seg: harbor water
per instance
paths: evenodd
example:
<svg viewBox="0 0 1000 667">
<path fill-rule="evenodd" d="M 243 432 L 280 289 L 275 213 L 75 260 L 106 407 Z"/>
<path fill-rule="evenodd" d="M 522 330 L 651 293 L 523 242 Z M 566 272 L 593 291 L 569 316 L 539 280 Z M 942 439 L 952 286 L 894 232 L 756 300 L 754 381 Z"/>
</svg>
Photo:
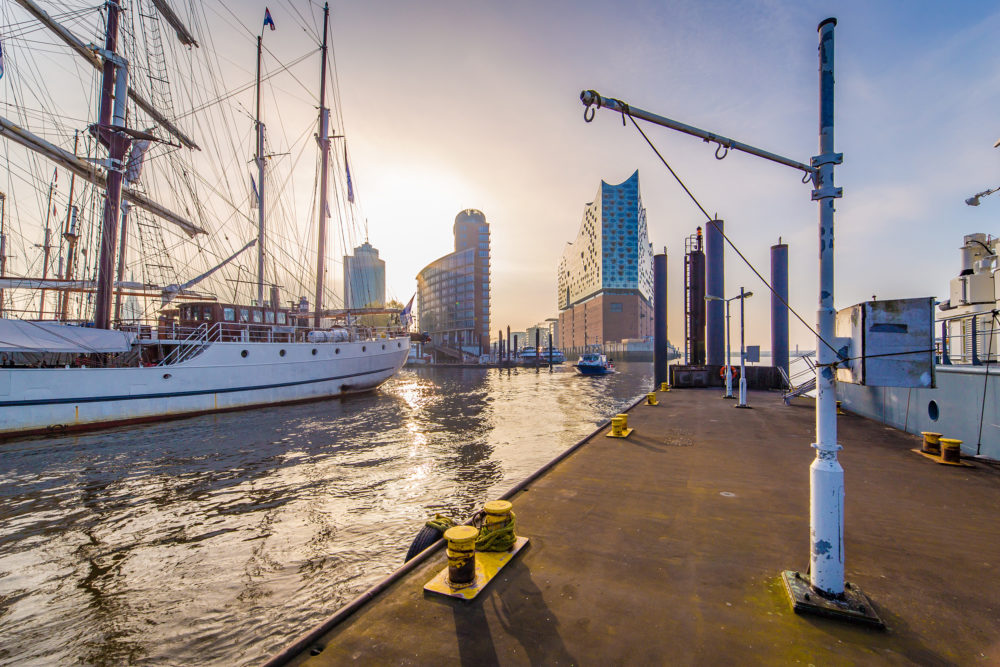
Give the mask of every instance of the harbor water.
<svg viewBox="0 0 1000 667">
<path fill-rule="evenodd" d="M 435 511 L 462 519 L 533 472 L 652 386 L 651 363 L 620 364 L 616 375 L 579 377 L 568 364 L 554 369 L 406 369 L 377 392 L 346 399 L 213 415 L 76 436 L 27 439 L 0 443 L 0 665 L 103 664 L 257 664 L 399 566 L 414 535 Z"/>
</svg>

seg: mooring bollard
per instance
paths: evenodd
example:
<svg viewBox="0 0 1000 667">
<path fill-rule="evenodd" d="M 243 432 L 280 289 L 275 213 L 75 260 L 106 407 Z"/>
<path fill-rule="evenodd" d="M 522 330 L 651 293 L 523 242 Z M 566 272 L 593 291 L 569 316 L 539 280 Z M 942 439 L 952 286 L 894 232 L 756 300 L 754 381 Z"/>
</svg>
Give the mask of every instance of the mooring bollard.
<svg viewBox="0 0 1000 667">
<path fill-rule="evenodd" d="M 624 426 L 624 422 L 619 415 L 611 419 L 611 435 L 615 437 L 623 437 Z"/>
<path fill-rule="evenodd" d="M 627 413 L 620 413 L 615 416 L 621 419 L 621 425 L 623 430 L 628 430 L 628 417 Z"/>
<path fill-rule="evenodd" d="M 476 581 L 475 568 L 475 542 L 480 532 L 474 527 L 462 525 L 449 528 L 444 535 L 447 542 L 448 574 L 449 585 L 453 588 L 464 588 L 472 585 Z"/>
<path fill-rule="evenodd" d="M 670 390 L 670 386 L 668 382 L 661 382 L 660 391 L 663 392 L 669 392 Z"/>
<path fill-rule="evenodd" d="M 484 513 L 483 524 L 477 540 L 477 550 L 482 551 L 505 551 L 511 549 L 516 541 L 516 520 L 512 509 L 512 505 L 509 501 L 501 500 L 487 502 L 484 506 Z"/>
<path fill-rule="evenodd" d="M 960 447 L 962 440 L 941 437 L 939 440 L 941 452 L 941 461 L 948 463 L 961 463 L 961 451 Z"/>
<path fill-rule="evenodd" d="M 651 392 L 647 394 L 647 404 L 653 406 L 659 405 L 658 403 L 655 392 Z"/>
<path fill-rule="evenodd" d="M 941 455 L 941 449 L 939 440 L 942 434 L 934 432 L 920 432 L 923 437 L 922 452 L 939 456 Z"/>
</svg>

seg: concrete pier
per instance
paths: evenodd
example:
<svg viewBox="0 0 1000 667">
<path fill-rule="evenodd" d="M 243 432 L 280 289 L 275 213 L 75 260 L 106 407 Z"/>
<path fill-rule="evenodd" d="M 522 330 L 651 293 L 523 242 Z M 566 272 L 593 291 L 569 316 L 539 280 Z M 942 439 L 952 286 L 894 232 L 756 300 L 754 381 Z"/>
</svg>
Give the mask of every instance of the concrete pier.
<svg viewBox="0 0 1000 667">
<path fill-rule="evenodd" d="M 472 665 L 585 664 L 999 664 L 1000 656 L 1000 541 L 996 530 L 1000 500 L 1000 469 L 976 460 L 974 468 L 941 466 L 909 451 L 920 446 L 918 438 L 853 415 L 839 416 L 838 432 L 846 471 L 846 575 L 869 595 L 888 628 L 882 631 L 792 612 L 779 577 L 781 570 L 807 567 L 809 556 L 809 479 L 814 423 L 811 400 L 786 408 L 776 393 L 752 392 L 753 410 L 734 410 L 712 389 L 659 392 L 659 406 L 638 405 L 629 412 L 628 423 L 637 430 L 626 440 L 596 436 L 513 498 L 519 531 L 532 542 L 472 603 L 425 595 L 421 587 L 446 564 L 442 549 L 294 656 L 288 664 L 465 664 Z"/>
</svg>

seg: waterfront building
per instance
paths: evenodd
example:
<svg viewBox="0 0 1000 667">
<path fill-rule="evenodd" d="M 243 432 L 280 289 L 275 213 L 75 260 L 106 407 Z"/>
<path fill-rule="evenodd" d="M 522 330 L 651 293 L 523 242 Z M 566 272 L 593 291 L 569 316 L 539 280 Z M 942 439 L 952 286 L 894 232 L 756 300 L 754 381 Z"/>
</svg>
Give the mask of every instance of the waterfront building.
<svg viewBox="0 0 1000 667">
<path fill-rule="evenodd" d="M 355 248 L 353 255 L 348 255 L 343 257 L 344 277 L 344 298 L 345 308 L 384 307 L 386 302 L 385 293 L 385 262 L 379 258 L 378 250 L 367 242 Z"/>
<path fill-rule="evenodd" d="M 553 347 L 559 347 L 558 322 L 558 318 L 547 318 L 546 320 L 526 329 L 526 333 L 527 339 L 525 345 L 535 346 L 536 332 L 538 333 L 539 347 L 543 348 L 547 347 L 549 343 L 549 336 L 551 335 Z"/>
<path fill-rule="evenodd" d="M 560 345 L 565 351 L 578 352 L 585 346 L 653 336 L 652 283 L 652 246 L 648 238 L 646 212 L 641 200 L 638 171 L 624 181 L 616 186 L 601 181 L 596 198 L 586 205 L 577 238 L 564 249 L 558 268 L 558 296 Z"/>
<path fill-rule="evenodd" d="M 430 336 L 431 342 L 438 345 L 476 355 L 490 352 L 490 230 L 484 214 L 476 209 L 466 209 L 456 216 L 453 228 L 455 251 L 436 260 L 424 268 L 417 276 L 417 301 L 418 321 L 420 330 Z"/>
</svg>

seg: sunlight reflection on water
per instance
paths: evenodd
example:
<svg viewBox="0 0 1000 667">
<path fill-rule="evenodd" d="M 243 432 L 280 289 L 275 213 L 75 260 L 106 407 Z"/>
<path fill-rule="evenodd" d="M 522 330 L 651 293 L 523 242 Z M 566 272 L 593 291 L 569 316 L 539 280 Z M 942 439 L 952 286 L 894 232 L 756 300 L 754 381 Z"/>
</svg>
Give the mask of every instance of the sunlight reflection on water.
<svg viewBox="0 0 1000 667">
<path fill-rule="evenodd" d="M 529 475 L 651 386 L 651 364 L 622 364 L 617 374 L 599 378 L 579 378 L 568 365 L 555 370 L 406 369 L 375 393 L 347 399 L 208 416 L 73 437 L 21 440 L 0 445 L 0 665 L 69 663 L 256 664 L 399 566 L 411 540 L 428 516 L 438 511 L 461 518 Z"/>
</svg>

